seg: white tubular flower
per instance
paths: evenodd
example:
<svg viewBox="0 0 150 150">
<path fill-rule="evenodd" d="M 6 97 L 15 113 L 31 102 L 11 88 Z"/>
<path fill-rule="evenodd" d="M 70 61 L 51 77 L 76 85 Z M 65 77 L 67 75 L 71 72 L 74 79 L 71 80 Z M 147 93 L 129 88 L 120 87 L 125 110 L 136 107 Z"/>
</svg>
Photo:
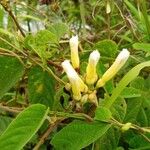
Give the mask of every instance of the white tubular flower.
<svg viewBox="0 0 150 150">
<path fill-rule="evenodd" d="M 106 5 L 106 12 L 108 15 L 111 11 L 110 2 L 111 1 L 107 0 Z"/>
<path fill-rule="evenodd" d="M 79 68 L 79 61 L 78 48 L 78 42 L 79 44 L 78 40 L 78 36 L 76 35 L 77 36 L 73 36 L 69 41 L 71 52 L 71 62 L 73 66 L 75 69 L 78 68 Z"/>
<path fill-rule="evenodd" d="M 81 99 L 81 94 L 80 87 L 79 89 L 80 83 L 78 82 L 78 78 L 77 78 L 71 74 L 68 75 L 70 76 L 68 76 L 70 80 L 72 88 L 73 98 L 78 101 Z"/>
<path fill-rule="evenodd" d="M 70 82 L 73 89 L 71 90 L 74 92 L 75 90 L 75 86 L 76 88 L 76 89 L 80 91 L 81 92 L 86 92 L 87 91 L 87 87 L 79 76 L 70 63 L 70 61 L 68 60 L 64 60 L 66 61 L 62 62 L 62 66 L 68 77 Z M 73 85 L 75 84 L 76 86 Z M 72 93 L 74 94 L 75 94 L 75 93 Z"/>
<path fill-rule="evenodd" d="M 96 87 L 98 88 L 104 86 L 106 82 L 112 78 L 123 66 L 126 62 L 129 57 L 130 53 L 127 49 L 123 49 L 119 54 L 116 59 L 114 63 L 112 65 L 104 74 L 101 79 L 98 80 Z"/>
<path fill-rule="evenodd" d="M 98 78 L 96 71 L 96 66 L 100 58 L 100 52 L 99 54 L 98 50 L 96 50 L 92 52 L 89 57 L 88 65 L 86 69 L 86 83 L 89 84 L 94 84 Z"/>
</svg>

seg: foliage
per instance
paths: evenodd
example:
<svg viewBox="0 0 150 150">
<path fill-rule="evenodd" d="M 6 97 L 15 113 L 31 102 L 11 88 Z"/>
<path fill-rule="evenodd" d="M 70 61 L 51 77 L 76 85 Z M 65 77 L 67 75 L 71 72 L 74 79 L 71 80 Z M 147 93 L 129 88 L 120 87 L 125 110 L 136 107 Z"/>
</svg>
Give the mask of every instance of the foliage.
<svg viewBox="0 0 150 150">
<path fill-rule="evenodd" d="M 150 149 L 150 67 L 150 16 L 149 12 L 150 6 L 149 2 L 145 0 L 141 1 L 126 0 L 122 1 L 116 0 L 103 0 L 99 1 L 95 0 L 38 0 L 12 1 L 0 0 L 0 149 L 8 150 L 33 149 L 78 150 L 82 149 L 89 150 L 123 150 L 127 149 L 138 150 L 146 150 Z M 78 59 L 77 53 L 72 53 L 71 38 L 78 34 L 79 42 L 76 47 L 79 54 L 79 68 L 73 68 L 74 72 L 67 72 L 69 67 L 64 67 L 62 63 L 65 60 L 71 60 L 70 64 Z M 130 53 L 129 59 L 125 60 L 122 66 L 122 61 L 115 59 L 122 49 L 128 49 Z M 93 67 L 89 66 L 91 55 L 95 49 L 96 55 L 93 60 L 97 59 L 97 63 L 92 63 Z M 91 77 L 94 76 L 94 80 L 91 84 L 87 79 L 89 69 Z M 112 67 L 113 62 L 117 62 L 114 66 L 118 67 Z M 72 73 L 77 77 L 72 79 Z M 98 56 L 100 52 L 100 61 Z"/>
</svg>

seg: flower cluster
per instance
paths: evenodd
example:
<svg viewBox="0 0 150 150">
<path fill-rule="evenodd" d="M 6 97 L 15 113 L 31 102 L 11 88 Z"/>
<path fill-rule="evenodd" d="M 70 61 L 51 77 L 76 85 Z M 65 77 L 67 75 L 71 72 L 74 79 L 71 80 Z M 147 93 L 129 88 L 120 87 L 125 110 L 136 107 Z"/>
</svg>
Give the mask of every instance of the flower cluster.
<svg viewBox="0 0 150 150">
<path fill-rule="evenodd" d="M 98 103 L 96 93 L 98 88 L 103 87 L 107 81 L 114 77 L 114 76 L 122 67 L 126 62 L 129 57 L 130 54 L 128 50 L 127 49 L 123 49 L 119 54 L 114 62 L 110 67 L 103 75 L 100 79 L 98 77 L 96 67 L 100 58 L 100 54 L 98 50 L 95 50 L 90 54 L 87 67 L 86 68 L 86 72 L 84 78 L 81 77 L 76 71 L 76 69 L 79 69 L 80 65 L 80 61 L 78 51 L 78 45 L 79 41 L 78 40 L 78 36 L 73 36 L 69 41 L 71 52 L 71 64 L 69 60 L 64 60 L 66 61 L 62 62 L 62 66 L 67 75 L 68 78 L 71 86 L 70 87 L 72 88 L 68 89 L 72 92 L 72 95 L 74 100 L 82 103 L 83 104 L 87 102 L 94 103 L 97 107 Z M 91 90 L 92 85 L 94 88 Z M 95 88 L 94 86 L 95 84 Z"/>
</svg>

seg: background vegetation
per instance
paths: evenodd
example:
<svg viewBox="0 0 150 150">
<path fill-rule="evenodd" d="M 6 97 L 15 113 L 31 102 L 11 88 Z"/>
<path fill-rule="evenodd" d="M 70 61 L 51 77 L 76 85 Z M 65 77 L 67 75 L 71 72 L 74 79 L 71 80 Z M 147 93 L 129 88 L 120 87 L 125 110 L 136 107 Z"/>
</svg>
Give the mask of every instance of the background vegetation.
<svg viewBox="0 0 150 150">
<path fill-rule="evenodd" d="M 149 1 L 143 0 L 44 0 L 0 0 L 0 99 L 0 149 L 6 150 L 35 149 L 77 150 L 81 149 L 90 150 L 150 150 L 150 76 L 150 60 L 150 5 Z M 64 88 L 67 78 L 61 66 L 61 62 L 66 59 L 70 59 L 70 53 L 69 40 L 71 36 L 78 34 L 79 36 L 80 74 L 83 75 L 87 65 L 89 54 L 97 48 L 101 55 L 97 68 L 97 72 L 100 78 L 103 74 L 114 61 L 120 50 L 127 48 L 130 52 L 130 57 L 126 64 L 113 79 L 108 82 L 103 88 L 98 89 L 99 107 L 87 103 L 81 110 L 77 110 L 73 107 L 70 108 L 71 95 L 65 92 Z"/>
</svg>

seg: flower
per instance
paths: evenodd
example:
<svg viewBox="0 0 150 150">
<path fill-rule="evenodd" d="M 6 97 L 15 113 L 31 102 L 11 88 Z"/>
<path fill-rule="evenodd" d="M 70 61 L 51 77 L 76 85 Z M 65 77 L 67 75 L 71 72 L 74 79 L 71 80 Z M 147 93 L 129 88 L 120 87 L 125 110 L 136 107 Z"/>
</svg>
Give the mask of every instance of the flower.
<svg viewBox="0 0 150 150">
<path fill-rule="evenodd" d="M 98 78 L 96 71 L 96 66 L 100 58 L 100 53 L 96 50 L 92 52 L 89 57 L 88 65 L 86 69 L 86 83 L 89 84 L 94 84 Z"/>
<path fill-rule="evenodd" d="M 62 66 L 67 75 L 68 78 L 71 84 L 73 95 L 74 99 L 79 100 L 81 99 L 81 92 L 85 92 L 87 91 L 87 87 L 79 76 L 70 63 L 70 61 L 68 60 L 64 60 L 66 61 L 62 62 Z"/>
<path fill-rule="evenodd" d="M 126 62 L 129 57 L 130 53 L 127 49 L 123 49 L 119 54 L 116 59 L 115 61 L 111 66 L 104 74 L 101 79 L 98 80 L 96 87 L 98 88 L 104 86 L 106 82 L 112 78 L 122 67 Z"/>
<path fill-rule="evenodd" d="M 79 68 L 79 61 L 78 48 L 78 42 L 79 44 L 78 40 L 78 36 L 76 35 L 77 36 L 73 36 L 69 41 L 71 52 L 71 62 L 73 66 L 75 69 L 78 68 Z"/>
<path fill-rule="evenodd" d="M 70 74 L 68 77 L 69 77 L 71 85 L 72 85 L 72 88 L 73 98 L 78 101 L 79 100 L 81 99 L 81 94 L 80 87 L 79 89 L 80 83 L 78 81 L 78 80 L 79 79 L 74 76 Z"/>
<path fill-rule="evenodd" d="M 106 12 L 108 15 L 111 11 L 110 2 L 111 1 L 107 0 L 106 5 Z"/>
</svg>

